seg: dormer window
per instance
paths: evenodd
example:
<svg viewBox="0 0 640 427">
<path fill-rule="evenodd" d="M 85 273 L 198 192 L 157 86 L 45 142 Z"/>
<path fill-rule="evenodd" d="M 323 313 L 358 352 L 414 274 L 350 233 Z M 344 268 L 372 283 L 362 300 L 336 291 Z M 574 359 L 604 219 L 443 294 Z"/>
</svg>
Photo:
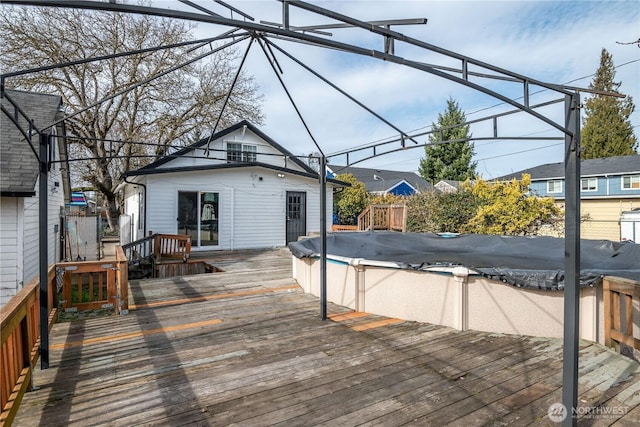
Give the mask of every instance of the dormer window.
<svg viewBox="0 0 640 427">
<path fill-rule="evenodd" d="M 241 162 L 252 163 L 257 161 L 257 146 L 248 144 L 236 143 L 227 143 L 227 163 L 236 163 Z"/>
</svg>

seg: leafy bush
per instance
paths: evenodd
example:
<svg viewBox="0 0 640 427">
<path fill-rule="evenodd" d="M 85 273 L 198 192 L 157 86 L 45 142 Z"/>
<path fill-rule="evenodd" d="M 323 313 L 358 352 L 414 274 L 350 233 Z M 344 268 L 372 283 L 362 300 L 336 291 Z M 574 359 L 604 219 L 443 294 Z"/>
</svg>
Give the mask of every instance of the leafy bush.
<svg viewBox="0 0 640 427">
<path fill-rule="evenodd" d="M 507 182 L 489 182 L 481 180 L 465 182 L 456 193 L 440 193 L 432 192 L 415 195 L 408 198 L 407 230 L 417 232 L 446 232 L 507 235 L 535 235 L 544 227 L 555 224 L 561 219 L 562 213 L 551 198 L 539 198 L 529 194 L 530 177 L 524 174 L 521 180 L 514 180 Z"/>
</svg>

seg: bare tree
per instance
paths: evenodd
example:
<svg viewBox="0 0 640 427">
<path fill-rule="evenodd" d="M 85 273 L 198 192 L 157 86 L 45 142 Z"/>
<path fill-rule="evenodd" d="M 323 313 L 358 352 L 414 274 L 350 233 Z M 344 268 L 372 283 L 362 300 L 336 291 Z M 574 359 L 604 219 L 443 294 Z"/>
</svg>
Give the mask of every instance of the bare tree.
<svg viewBox="0 0 640 427">
<path fill-rule="evenodd" d="M 208 44 L 194 50 L 191 45 L 92 62 L 7 78 L 5 87 L 62 95 L 69 118 L 66 123 L 71 156 L 86 161 L 72 163 L 83 180 L 89 183 L 102 195 L 110 227 L 115 229 L 119 212 L 115 191 L 120 182 L 122 173 L 142 166 L 166 154 L 173 147 L 184 146 L 196 136 L 210 133 L 219 116 L 236 74 L 235 62 L 239 55 L 235 47 L 213 52 L 215 46 Z M 3 7 L 0 11 L 0 31 L 2 35 L 2 53 L 0 61 L 4 73 L 124 52 L 130 52 L 193 40 L 193 26 L 183 21 L 120 13 L 94 12 L 75 9 Z M 262 123 L 261 103 L 262 98 L 252 77 L 242 72 L 234 86 L 229 100 L 217 128 L 221 129 L 242 119 Z M 106 98 L 106 101 L 85 109 Z M 195 61 L 199 55 L 206 58 Z"/>
</svg>

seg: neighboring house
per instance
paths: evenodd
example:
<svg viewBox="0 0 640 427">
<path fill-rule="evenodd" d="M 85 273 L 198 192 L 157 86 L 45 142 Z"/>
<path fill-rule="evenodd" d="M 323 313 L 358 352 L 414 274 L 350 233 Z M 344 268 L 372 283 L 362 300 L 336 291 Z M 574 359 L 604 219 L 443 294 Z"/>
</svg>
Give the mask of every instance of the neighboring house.
<svg viewBox="0 0 640 427">
<path fill-rule="evenodd" d="M 29 122 L 16 109 L 4 95 L 1 101 L 4 109 L 11 115 L 11 119 L 4 112 L 0 113 L 0 285 L 0 305 L 4 304 L 26 284 L 39 275 L 39 165 L 35 155 L 26 139 L 13 120 L 17 120 L 19 126 L 24 130 L 29 131 Z M 61 259 L 60 243 L 60 220 L 62 211 L 69 193 L 69 182 L 66 164 L 52 162 L 48 174 L 48 263 L 53 264 Z M 38 130 L 50 125 L 63 116 L 62 109 L 62 101 L 60 96 L 10 90 L 6 90 L 6 95 L 16 103 Z M 66 160 L 65 140 L 54 137 L 49 148 L 50 160 Z M 48 130 L 55 136 L 63 135 L 65 129 L 60 125 Z M 38 152 L 39 136 L 34 132 L 33 141 L 34 149 Z"/>
<path fill-rule="evenodd" d="M 460 187 L 462 183 L 461 181 L 449 180 L 441 180 L 433 186 L 438 192 L 443 193 L 453 193 L 457 192 Z"/>
<path fill-rule="evenodd" d="M 301 236 L 320 233 L 320 187 L 317 172 L 247 121 L 243 121 L 237 124 L 138 170 L 128 172 L 120 189 L 123 193 L 124 212 L 131 225 L 131 241 L 141 238 L 149 232 L 192 235 L 192 250 L 226 250 L 273 247 L 283 246 Z M 330 231 L 333 189 L 339 182 L 330 179 L 327 188 L 327 230 Z"/>
<path fill-rule="evenodd" d="M 585 160 L 581 162 L 581 215 L 588 220 L 583 224 L 581 238 L 603 238 L 613 240 L 620 240 L 620 232 L 619 221 L 622 212 L 629 211 L 640 206 L 640 155 L 631 155 Z M 497 178 L 501 181 L 515 178 L 520 179 L 523 173 L 528 173 L 531 177 L 530 192 L 542 197 L 553 197 L 560 205 L 564 205 L 565 192 L 564 163 L 552 163 L 542 165 Z"/>
<path fill-rule="evenodd" d="M 72 214 L 86 214 L 88 209 L 88 204 L 85 196 L 82 191 L 72 191 L 70 201 L 66 204 L 67 210 Z"/>
<path fill-rule="evenodd" d="M 432 190 L 433 186 L 427 181 L 415 173 L 380 169 L 364 168 L 349 166 L 331 166 L 330 169 L 333 174 L 352 174 L 356 179 L 364 184 L 368 193 L 376 195 L 385 195 L 390 194 L 395 195 L 406 196 L 426 191 Z"/>
</svg>

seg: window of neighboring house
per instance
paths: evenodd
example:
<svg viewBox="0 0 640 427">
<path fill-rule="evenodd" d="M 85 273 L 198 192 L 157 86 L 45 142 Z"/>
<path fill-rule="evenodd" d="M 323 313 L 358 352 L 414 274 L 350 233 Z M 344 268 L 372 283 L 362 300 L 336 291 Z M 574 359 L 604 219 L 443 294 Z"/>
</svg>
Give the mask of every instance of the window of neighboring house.
<svg viewBox="0 0 640 427">
<path fill-rule="evenodd" d="M 227 162 L 256 162 L 257 158 L 257 146 L 253 145 L 244 144 L 238 143 L 227 143 Z"/>
<path fill-rule="evenodd" d="M 597 185 L 598 181 L 597 178 L 585 178 L 581 179 L 581 191 L 586 192 L 597 191 Z"/>
<path fill-rule="evenodd" d="M 547 181 L 547 192 L 550 193 L 561 193 L 562 191 L 562 181 L 560 180 L 549 180 L 551 181 Z"/>
<path fill-rule="evenodd" d="M 622 189 L 624 190 L 635 189 L 640 189 L 640 175 L 635 175 L 631 176 L 623 176 L 622 179 Z"/>
</svg>

